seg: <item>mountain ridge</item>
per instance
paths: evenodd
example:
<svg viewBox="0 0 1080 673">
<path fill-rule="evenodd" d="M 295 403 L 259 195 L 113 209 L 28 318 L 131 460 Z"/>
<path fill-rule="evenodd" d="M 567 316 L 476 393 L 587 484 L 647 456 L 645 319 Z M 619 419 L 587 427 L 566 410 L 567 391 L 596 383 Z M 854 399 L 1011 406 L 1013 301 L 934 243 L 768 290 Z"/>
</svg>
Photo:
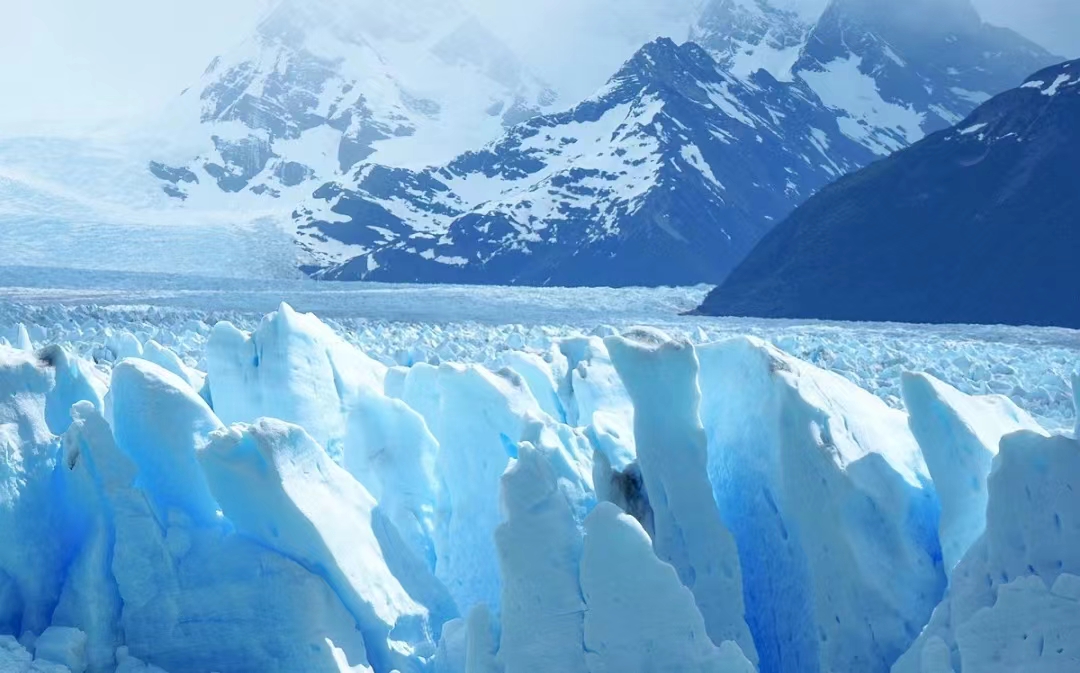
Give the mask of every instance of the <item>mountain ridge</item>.
<svg viewBox="0 0 1080 673">
<path fill-rule="evenodd" d="M 693 41 L 679 47 L 668 39 L 650 43 L 629 60 L 600 93 L 566 112 L 543 115 L 512 129 L 499 141 L 422 172 L 391 172 L 375 165 L 324 186 L 296 212 L 298 238 L 313 260 L 308 270 L 320 277 L 348 280 L 591 285 L 678 284 L 722 281 L 771 225 L 828 182 L 908 145 L 970 111 L 990 94 L 953 85 L 971 82 L 996 86 L 1012 77 L 1012 69 L 970 76 L 1001 54 L 968 55 L 969 69 L 941 70 L 936 52 L 920 42 L 903 59 L 882 35 L 905 45 L 911 32 L 860 8 L 852 17 L 844 9 L 862 0 L 832 0 L 812 26 L 801 15 L 760 0 L 715 0 L 706 7 Z M 562 140 L 578 141 L 576 123 L 594 123 L 617 105 L 611 94 L 631 87 L 635 78 L 651 81 L 663 107 L 678 111 L 668 117 L 683 139 L 646 130 L 618 135 L 616 122 L 605 139 L 590 137 L 592 155 L 576 170 L 550 168 L 570 154 Z M 999 34 L 974 15 L 959 12 L 964 34 L 942 31 L 937 40 L 982 46 Z M 1052 57 L 1012 33 L 1000 46 L 1018 59 L 1044 64 Z M 596 185 L 595 157 L 634 156 L 634 166 L 621 162 Z M 715 99 L 703 106 L 682 106 L 689 79 Z M 693 177 L 670 175 L 688 166 Z M 971 8 L 968 0 L 955 0 L 955 6 Z M 683 150 L 701 159 L 690 160 L 680 154 Z M 668 65 L 657 71 L 654 57 Z M 548 145 L 536 144 L 543 131 Z"/>
<path fill-rule="evenodd" d="M 699 312 L 712 315 L 916 322 L 1080 326 L 1080 311 L 1067 293 L 1080 248 L 1074 216 L 1080 207 L 1080 182 L 1070 167 L 1080 145 L 1080 61 L 1070 61 L 1036 72 L 1022 86 L 994 97 L 957 126 L 938 133 L 823 190 L 772 231 L 738 269 L 706 299 Z"/>
</svg>

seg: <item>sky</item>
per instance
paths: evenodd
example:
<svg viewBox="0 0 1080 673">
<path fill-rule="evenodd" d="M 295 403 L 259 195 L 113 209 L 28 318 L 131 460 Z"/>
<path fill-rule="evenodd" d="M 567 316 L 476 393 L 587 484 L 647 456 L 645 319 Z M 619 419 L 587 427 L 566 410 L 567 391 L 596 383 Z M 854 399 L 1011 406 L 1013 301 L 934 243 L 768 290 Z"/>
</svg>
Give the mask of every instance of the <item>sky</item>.
<svg viewBox="0 0 1080 673">
<path fill-rule="evenodd" d="M 196 81 L 211 59 L 249 34 L 269 0 L 0 0 L 0 135 L 56 129 L 78 132 L 94 128 L 108 121 L 149 114 L 167 105 L 182 89 Z M 673 29 L 689 0 L 463 0 L 511 44 L 535 52 L 551 45 L 550 34 L 536 27 L 548 25 L 565 36 L 586 35 L 609 51 L 634 50 L 636 45 Z M 974 0 L 987 22 L 1011 27 L 1066 57 L 1080 57 L 1080 0 Z M 560 44 L 556 59 L 536 60 L 541 76 L 550 77 L 582 63 L 577 55 L 590 44 Z M 604 79 L 608 73 L 578 72 L 584 80 Z"/>
</svg>

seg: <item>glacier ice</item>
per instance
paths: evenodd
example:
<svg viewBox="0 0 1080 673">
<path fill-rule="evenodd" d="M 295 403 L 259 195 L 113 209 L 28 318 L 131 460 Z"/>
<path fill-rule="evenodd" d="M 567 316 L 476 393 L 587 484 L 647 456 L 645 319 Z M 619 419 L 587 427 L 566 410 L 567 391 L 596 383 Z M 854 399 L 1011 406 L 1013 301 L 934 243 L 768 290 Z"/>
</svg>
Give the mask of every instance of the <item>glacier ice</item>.
<svg viewBox="0 0 1080 673">
<path fill-rule="evenodd" d="M 0 346 L 0 670 L 107 673 L 319 672 L 544 673 L 685 670 L 750 673 L 758 656 L 761 673 L 880 672 L 1077 671 L 1076 630 L 1080 589 L 1074 441 L 1048 435 L 1073 426 L 1070 336 L 1044 331 L 998 343 L 998 333 L 931 332 L 921 341 L 899 327 L 769 326 L 744 323 L 664 323 L 666 334 L 623 323 L 608 328 L 452 325 L 318 319 L 274 302 L 278 309 L 260 321 L 238 311 L 0 306 L 0 334 L 23 349 Z M 768 337 L 721 340 L 736 330 Z"/>
<path fill-rule="evenodd" d="M 466 621 L 467 629 L 467 641 L 463 673 L 501 673 L 502 668 L 497 658 L 499 635 L 498 625 L 486 604 L 481 603 L 474 606 L 470 611 Z"/>
<path fill-rule="evenodd" d="M 718 648 L 707 636 L 705 623 L 689 589 L 684 588 L 674 568 L 658 559 L 652 550 L 652 542 L 637 522 L 610 503 L 600 503 L 586 520 L 581 567 L 581 591 L 588 606 L 584 622 L 584 642 L 589 673 L 647 673 L 653 671 L 700 671 L 704 673 L 751 673 L 755 669 L 735 643 L 726 640 Z"/>
<path fill-rule="evenodd" d="M 123 361 L 114 368 L 105 406 L 117 445 L 134 463 L 138 472 L 136 485 L 148 495 L 160 520 L 168 520 L 172 512 L 180 512 L 195 523 L 211 525 L 217 522 L 217 506 L 198 464 L 196 454 L 209 443 L 211 434 L 224 426 L 201 397 L 177 376 L 147 361 L 131 358 Z"/>
<path fill-rule="evenodd" d="M 587 673 L 583 647 L 585 606 L 578 575 L 582 549 L 581 522 L 576 520 L 573 508 L 561 489 L 555 472 L 543 452 L 526 441 L 519 445 L 517 458 L 502 477 L 502 508 L 505 520 L 495 531 L 502 581 L 500 659 L 505 673 L 531 673 L 535 671 L 558 671 L 564 673 Z"/>
<path fill-rule="evenodd" d="M 387 368 L 344 341 L 314 315 L 298 313 L 287 304 L 282 304 L 277 311 L 266 316 L 252 334 L 246 334 L 227 322 L 216 325 L 207 344 L 207 361 L 211 395 L 218 415 L 225 423 L 252 422 L 261 417 L 271 417 L 300 425 L 311 432 L 314 439 L 334 456 L 341 456 L 348 420 L 348 413 L 359 395 L 368 390 L 383 391 Z"/>
<path fill-rule="evenodd" d="M 893 673 L 936 673 L 943 670 L 956 673 L 1024 671 L 1062 673 L 1079 669 L 1080 661 L 1080 547 L 1080 443 L 1067 437 L 1048 437 L 1028 429 L 1004 437 L 987 483 L 988 495 L 985 531 L 956 567 L 949 592 L 918 639 L 892 669 Z"/>
<path fill-rule="evenodd" d="M 654 533 L 653 542 L 657 556 L 675 567 L 681 581 L 691 590 L 704 619 L 708 635 L 714 642 L 735 641 L 750 660 L 757 663 L 757 654 L 744 615 L 742 571 L 734 539 L 717 510 L 707 474 L 707 438 L 699 417 L 701 393 L 697 382 L 699 365 L 693 345 L 674 341 L 660 331 L 639 329 L 624 337 L 614 336 L 605 339 L 613 363 L 633 402 L 633 424 L 639 464 L 651 505 Z"/>
<path fill-rule="evenodd" d="M 113 527 L 111 572 L 120 600 L 119 628 L 132 655 L 171 671 L 225 670 L 248 671 L 338 671 L 336 649 L 345 648 L 353 662 L 366 665 L 364 643 L 352 616 L 322 578 L 291 559 L 238 532 L 230 521 L 222 517 L 197 457 L 223 427 L 213 427 L 204 404 L 181 380 L 146 362 L 127 368 L 128 392 L 141 390 L 150 396 L 141 409 L 170 410 L 162 416 L 171 423 L 114 416 L 127 406 L 115 405 L 112 434 L 99 416 L 88 416 L 81 428 L 74 426 L 70 432 L 81 431 L 80 447 L 101 458 L 94 463 L 123 471 L 102 482 L 103 507 L 110 513 Z M 137 438 L 137 443 L 113 441 L 113 435 Z M 156 489 L 172 498 L 147 498 Z M 169 447 L 169 452 L 156 454 L 152 447 Z M 141 452 L 133 456 L 125 444 Z M 130 423 L 126 433 L 116 429 Z"/>
<path fill-rule="evenodd" d="M 63 665 L 73 673 L 84 673 L 87 667 L 87 635 L 76 628 L 57 626 L 49 626 L 34 642 L 34 657 L 38 659 Z"/>
<path fill-rule="evenodd" d="M 434 537 L 439 484 L 434 470 L 439 447 L 422 416 L 400 400 L 389 398 L 378 391 L 368 390 L 360 394 L 348 416 L 342 464 L 371 494 L 378 502 L 383 515 L 392 521 L 415 556 L 434 570 L 435 564 Z"/>
<path fill-rule="evenodd" d="M 405 544 L 365 488 L 331 460 L 324 450 L 301 428 L 265 418 L 251 427 L 237 426 L 217 433 L 198 457 L 223 514 L 235 526 L 238 533 L 292 561 L 325 580 L 362 632 L 368 659 L 378 670 L 410 670 L 409 655 L 429 656 L 435 646 L 432 637 L 441 623 L 456 615 L 456 609 L 436 579 L 418 569 L 423 567 Z"/>
<path fill-rule="evenodd" d="M 9 635 L 0 635 L 0 671 L 7 673 L 70 673 L 70 669 L 63 665 L 43 659 L 34 660 L 34 655 L 17 640 Z"/>
<path fill-rule="evenodd" d="M 910 427 L 921 448 L 941 502 L 940 538 L 945 569 L 948 575 L 975 541 L 980 537 L 984 529 L 987 503 L 986 481 L 1002 437 L 1020 430 L 1042 431 L 1038 424 L 1005 396 L 971 397 L 928 375 L 910 373 L 903 376 L 902 389 Z"/>
<path fill-rule="evenodd" d="M 555 360 L 555 353 L 562 358 L 550 364 L 540 354 L 518 350 L 511 350 L 500 354 L 500 363 L 503 367 L 511 369 L 521 375 L 543 411 L 558 421 L 567 422 L 567 414 L 564 408 L 564 404 L 558 393 L 560 387 L 557 381 L 565 377 L 565 356 L 557 351 L 550 356 Z"/>
<path fill-rule="evenodd" d="M 62 543 L 52 531 L 59 514 L 56 510 L 50 478 L 57 465 L 57 443 L 46 423 L 46 400 L 55 380 L 51 372 L 39 362 L 31 352 L 0 347 L 0 458 L 0 570 L 0 632 L 18 637 L 27 632 L 39 634 L 50 624 L 52 607 L 58 598 L 64 551 Z"/>
<path fill-rule="evenodd" d="M 485 605 L 497 613 L 500 600 L 498 558 L 493 535 L 501 520 L 499 497 L 500 479 L 530 423 L 543 418 L 543 412 L 522 379 L 508 370 L 496 374 L 477 366 L 442 365 L 438 371 L 439 408 L 434 423 L 434 433 L 440 444 L 437 466 L 442 482 L 440 509 L 447 513 L 447 519 L 436 533 L 437 575 L 444 582 L 459 606 Z"/>
<path fill-rule="evenodd" d="M 1080 371 L 1073 373 L 1072 380 L 1072 387 L 1074 399 L 1074 405 L 1076 413 L 1076 426 L 1074 430 L 1074 437 L 1080 440 Z"/>
<path fill-rule="evenodd" d="M 560 344 L 561 351 L 567 361 L 567 374 L 560 388 L 566 410 L 567 421 L 571 424 L 587 428 L 599 448 L 614 468 L 623 469 L 636 456 L 633 428 L 633 406 L 624 385 L 616 372 L 604 341 L 596 336 L 564 339 Z"/>
<path fill-rule="evenodd" d="M 702 400 L 701 416 L 708 434 L 708 469 L 716 501 L 735 538 L 742 567 L 747 619 L 757 647 L 763 672 L 885 671 L 915 638 L 943 593 L 945 581 L 937 535 L 939 505 L 919 449 L 907 425 L 907 417 L 838 375 L 818 370 L 755 338 L 737 338 L 700 348 Z"/>
</svg>

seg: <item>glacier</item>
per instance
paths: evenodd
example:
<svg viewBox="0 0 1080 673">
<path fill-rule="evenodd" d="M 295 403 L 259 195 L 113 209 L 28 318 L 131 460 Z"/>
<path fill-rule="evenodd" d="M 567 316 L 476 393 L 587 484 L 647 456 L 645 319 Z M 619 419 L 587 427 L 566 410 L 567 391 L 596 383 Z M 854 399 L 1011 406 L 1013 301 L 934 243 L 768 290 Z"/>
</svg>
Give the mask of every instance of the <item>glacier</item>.
<svg viewBox="0 0 1080 673">
<path fill-rule="evenodd" d="M 538 307 L 533 291 L 428 289 L 429 313 L 380 288 L 293 292 L 297 306 L 325 306 L 318 317 L 276 300 L 263 316 L 246 309 L 254 292 L 138 291 L 128 288 L 37 289 L 5 287 L 0 303 L 0 671 L 68 673 L 360 672 L 383 673 L 594 673 L 676 671 L 723 673 L 962 673 L 1078 670 L 1080 623 L 1080 446 L 1075 437 L 1076 334 L 1067 330 L 729 321 L 675 315 L 708 290 L 552 291 Z M 472 322 L 441 322 L 441 304 L 468 296 Z"/>
</svg>

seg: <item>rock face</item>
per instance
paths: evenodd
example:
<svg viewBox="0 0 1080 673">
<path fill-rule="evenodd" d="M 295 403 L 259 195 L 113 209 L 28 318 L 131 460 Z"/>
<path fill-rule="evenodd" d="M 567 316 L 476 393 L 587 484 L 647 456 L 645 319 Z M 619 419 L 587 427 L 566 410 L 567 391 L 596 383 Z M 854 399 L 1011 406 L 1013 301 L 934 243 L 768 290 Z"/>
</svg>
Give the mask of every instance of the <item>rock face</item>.
<svg viewBox="0 0 1080 673">
<path fill-rule="evenodd" d="M 370 163 L 321 188 L 295 213 L 298 237 L 320 262 L 308 270 L 330 279 L 558 285 L 651 285 L 720 282 L 774 224 L 825 185 L 964 117 L 993 94 L 1018 84 L 1026 73 L 1054 62 L 1049 54 L 1011 32 L 985 26 L 966 0 L 939 9 L 947 19 L 926 35 L 900 7 L 882 8 L 865 0 L 834 0 L 820 16 L 808 17 L 763 1 L 716 0 L 707 4 L 684 46 L 662 39 L 644 46 L 597 94 L 566 112 L 539 116 L 513 128 L 492 145 L 419 172 Z"/>
<path fill-rule="evenodd" d="M 777 227 L 722 286 L 709 296 L 700 311 L 717 315 L 950 323 L 975 323 L 1080 326 L 1080 309 L 1067 290 L 1080 246 L 1074 220 L 1080 201 L 1073 161 L 1080 143 L 1080 62 L 1074 61 L 1047 68 L 1030 77 L 1022 86 L 993 98 L 955 127 L 937 134 L 826 189 Z"/>
</svg>

